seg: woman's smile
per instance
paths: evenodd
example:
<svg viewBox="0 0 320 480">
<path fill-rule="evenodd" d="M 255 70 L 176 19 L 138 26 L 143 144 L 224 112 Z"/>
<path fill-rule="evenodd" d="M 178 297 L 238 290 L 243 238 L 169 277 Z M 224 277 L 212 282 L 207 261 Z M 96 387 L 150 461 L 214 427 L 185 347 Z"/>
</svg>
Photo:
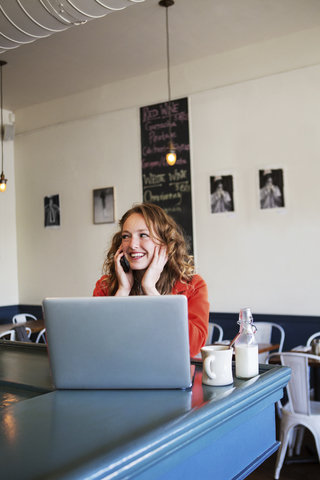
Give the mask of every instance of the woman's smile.
<svg viewBox="0 0 320 480">
<path fill-rule="evenodd" d="M 131 258 L 140 258 L 144 256 L 146 254 L 140 253 L 136 253 L 132 252 L 134 253 L 130 253 Z"/>
</svg>

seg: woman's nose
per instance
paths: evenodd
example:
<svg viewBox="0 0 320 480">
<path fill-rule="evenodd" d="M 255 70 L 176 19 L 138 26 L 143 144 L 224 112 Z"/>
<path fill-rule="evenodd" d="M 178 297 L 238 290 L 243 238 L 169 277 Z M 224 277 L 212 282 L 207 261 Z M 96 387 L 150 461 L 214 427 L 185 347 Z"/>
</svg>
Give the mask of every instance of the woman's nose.
<svg viewBox="0 0 320 480">
<path fill-rule="evenodd" d="M 133 236 L 132 236 L 130 240 L 129 246 L 133 249 L 137 248 L 139 245 L 139 239 L 137 237 Z"/>
</svg>

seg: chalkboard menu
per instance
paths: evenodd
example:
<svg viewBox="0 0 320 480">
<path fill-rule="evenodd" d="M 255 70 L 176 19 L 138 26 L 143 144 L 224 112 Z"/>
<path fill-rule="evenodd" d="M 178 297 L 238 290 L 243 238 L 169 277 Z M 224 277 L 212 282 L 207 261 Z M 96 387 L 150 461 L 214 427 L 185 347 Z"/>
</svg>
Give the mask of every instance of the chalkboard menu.
<svg viewBox="0 0 320 480">
<path fill-rule="evenodd" d="M 190 155 L 189 138 L 188 105 L 188 99 L 171 100 L 171 138 L 177 153 L 177 160 L 174 166 L 169 166 L 166 161 L 166 150 L 169 140 L 169 102 L 161 103 L 140 108 L 142 167 L 143 201 L 156 204 L 163 208 L 183 229 L 190 248 L 190 253 L 193 254 L 192 200 L 191 193 Z"/>
</svg>

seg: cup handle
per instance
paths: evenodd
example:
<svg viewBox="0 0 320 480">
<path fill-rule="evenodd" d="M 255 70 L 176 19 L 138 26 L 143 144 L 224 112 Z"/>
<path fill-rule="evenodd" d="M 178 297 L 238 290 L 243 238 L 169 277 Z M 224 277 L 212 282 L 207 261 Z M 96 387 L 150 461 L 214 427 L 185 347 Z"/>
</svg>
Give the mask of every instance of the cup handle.
<svg viewBox="0 0 320 480">
<path fill-rule="evenodd" d="M 207 376 L 211 379 L 213 380 L 216 378 L 216 374 L 215 373 L 211 371 L 210 367 L 211 361 L 213 361 L 215 360 L 215 356 L 214 355 L 210 355 L 205 358 L 203 363 L 203 367 Z"/>
</svg>

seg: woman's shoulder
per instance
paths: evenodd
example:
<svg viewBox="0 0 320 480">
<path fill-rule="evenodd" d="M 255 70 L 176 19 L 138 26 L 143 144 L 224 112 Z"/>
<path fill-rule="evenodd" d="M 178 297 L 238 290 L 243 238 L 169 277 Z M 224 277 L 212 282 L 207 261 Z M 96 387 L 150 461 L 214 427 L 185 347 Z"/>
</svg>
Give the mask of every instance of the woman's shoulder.
<svg viewBox="0 0 320 480">
<path fill-rule="evenodd" d="M 107 277 L 108 276 L 104 275 L 96 282 L 95 288 L 93 292 L 93 296 L 108 296 L 107 281 Z"/>
<path fill-rule="evenodd" d="M 195 285 L 206 285 L 206 283 L 204 279 L 198 274 L 195 274 L 193 278 L 191 283 Z"/>
<path fill-rule="evenodd" d="M 193 291 L 203 287 L 207 288 L 206 282 L 204 280 L 199 274 L 195 274 L 189 282 L 184 282 L 180 280 L 177 281 L 174 286 L 174 290 L 176 294 L 177 294 L 192 290 Z"/>
</svg>

